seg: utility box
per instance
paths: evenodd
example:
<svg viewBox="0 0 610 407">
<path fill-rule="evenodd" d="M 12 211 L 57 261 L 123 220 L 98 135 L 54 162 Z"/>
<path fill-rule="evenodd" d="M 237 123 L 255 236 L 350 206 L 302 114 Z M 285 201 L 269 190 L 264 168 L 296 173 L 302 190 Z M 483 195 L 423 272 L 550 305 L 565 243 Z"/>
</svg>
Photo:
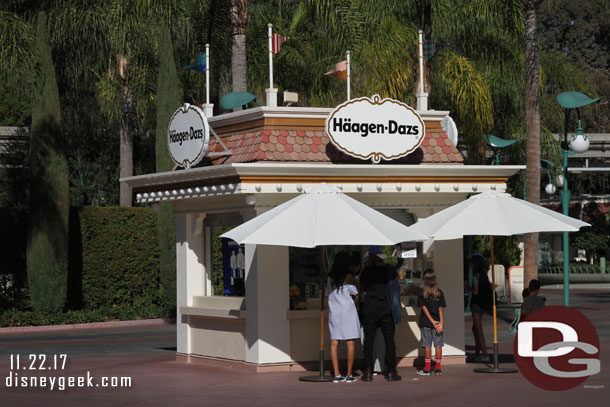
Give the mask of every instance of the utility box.
<svg viewBox="0 0 610 407">
<path fill-rule="evenodd" d="M 518 303 L 523 303 L 523 298 L 522 294 L 524 287 L 524 266 L 511 266 L 508 271 L 509 297 L 509 301 L 511 304 Z"/>
<path fill-rule="evenodd" d="M 298 103 L 298 93 L 294 92 L 284 91 L 283 94 L 283 101 L 284 105 L 290 106 L 289 105 Z"/>
</svg>

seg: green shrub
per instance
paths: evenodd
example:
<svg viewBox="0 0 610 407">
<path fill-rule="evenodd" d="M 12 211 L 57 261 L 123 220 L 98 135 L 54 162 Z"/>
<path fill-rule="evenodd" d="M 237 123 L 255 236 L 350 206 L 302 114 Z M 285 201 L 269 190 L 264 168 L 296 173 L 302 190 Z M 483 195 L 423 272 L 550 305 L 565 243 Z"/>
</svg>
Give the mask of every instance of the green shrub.
<svg viewBox="0 0 610 407">
<path fill-rule="evenodd" d="M 83 207 L 80 213 L 82 252 L 82 299 L 85 310 L 103 307 L 119 307 L 127 305 L 136 309 L 163 304 L 159 272 L 159 250 L 156 225 L 156 216 L 150 208 L 106 207 Z"/>
<path fill-rule="evenodd" d="M 167 316 L 165 308 L 154 304 L 149 305 L 136 308 L 126 305 L 110 307 L 108 306 L 95 309 L 86 310 L 68 311 L 64 313 L 54 313 L 50 314 L 33 311 L 11 310 L 3 312 L 0 316 L 0 327 L 7 327 L 30 326 L 74 324 L 96 322 L 102 322 L 116 320 L 129 320 L 159 318 Z"/>
<path fill-rule="evenodd" d="M 26 307 L 29 301 L 26 288 L 27 276 L 25 255 L 26 249 L 26 225 L 28 221 L 27 209 L 22 207 L 18 208 L 0 208 L 0 251 L 0 310 L 12 308 L 21 308 Z"/>
</svg>

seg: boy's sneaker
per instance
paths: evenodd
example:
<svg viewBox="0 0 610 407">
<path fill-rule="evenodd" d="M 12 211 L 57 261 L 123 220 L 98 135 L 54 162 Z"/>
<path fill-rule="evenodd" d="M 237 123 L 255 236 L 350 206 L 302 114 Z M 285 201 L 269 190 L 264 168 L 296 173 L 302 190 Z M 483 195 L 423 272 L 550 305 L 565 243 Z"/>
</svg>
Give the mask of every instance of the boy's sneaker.
<svg viewBox="0 0 610 407">
<path fill-rule="evenodd" d="M 442 375 L 442 373 L 441 369 L 435 369 L 434 372 L 434 374 L 438 376 L 441 375 Z"/>
<path fill-rule="evenodd" d="M 333 378 L 333 382 L 336 383 L 344 382 L 346 381 L 346 377 L 342 376 L 336 376 Z"/>
<path fill-rule="evenodd" d="M 355 377 L 351 376 L 346 376 L 344 381 L 348 383 L 352 383 L 357 381 L 357 379 Z"/>
<path fill-rule="evenodd" d="M 430 376 L 430 370 L 420 369 L 418 369 L 417 372 L 418 375 L 425 376 Z"/>
</svg>

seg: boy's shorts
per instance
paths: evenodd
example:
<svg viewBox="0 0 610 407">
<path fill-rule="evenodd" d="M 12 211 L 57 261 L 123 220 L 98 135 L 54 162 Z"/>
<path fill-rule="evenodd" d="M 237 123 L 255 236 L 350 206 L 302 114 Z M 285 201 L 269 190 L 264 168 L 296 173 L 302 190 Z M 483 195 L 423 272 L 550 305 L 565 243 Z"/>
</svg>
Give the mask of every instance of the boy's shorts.
<svg viewBox="0 0 610 407">
<path fill-rule="evenodd" d="M 443 333 L 437 334 L 436 329 L 428 327 L 421 327 L 421 339 L 422 347 L 432 347 L 432 343 L 434 343 L 434 347 L 444 347 L 443 340 Z"/>
</svg>

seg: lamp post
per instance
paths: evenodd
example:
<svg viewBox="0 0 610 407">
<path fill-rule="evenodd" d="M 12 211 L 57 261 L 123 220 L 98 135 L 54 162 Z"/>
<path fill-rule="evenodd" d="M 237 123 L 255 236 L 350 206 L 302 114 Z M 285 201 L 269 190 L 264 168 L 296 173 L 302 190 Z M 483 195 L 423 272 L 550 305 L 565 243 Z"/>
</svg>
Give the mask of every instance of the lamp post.
<svg viewBox="0 0 610 407">
<path fill-rule="evenodd" d="M 564 215 L 568 215 L 571 192 L 568 188 L 568 156 L 577 153 L 581 153 L 587 151 L 589 147 L 589 141 L 583 132 L 580 115 L 579 108 L 598 101 L 602 98 L 592 99 L 586 95 L 578 92 L 564 92 L 556 96 L 558 102 L 564 109 L 565 114 L 564 133 L 564 139 L 561 144 L 563 159 L 563 165 L 562 169 L 563 179 L 563 190 L 561 196 L 562 209 Z M 564 272 L 563 276 L 564 282 L 564 305 L 569 307 L 569 241 L 568 232 L 563 232 L 563 266 Z M 569 117 L 571 109 L 576 109 L 578 118 L 578 126 L 577 133 L 572 136 L 570 144 L 568 144 L 568 129 Z"/>
</svg>

